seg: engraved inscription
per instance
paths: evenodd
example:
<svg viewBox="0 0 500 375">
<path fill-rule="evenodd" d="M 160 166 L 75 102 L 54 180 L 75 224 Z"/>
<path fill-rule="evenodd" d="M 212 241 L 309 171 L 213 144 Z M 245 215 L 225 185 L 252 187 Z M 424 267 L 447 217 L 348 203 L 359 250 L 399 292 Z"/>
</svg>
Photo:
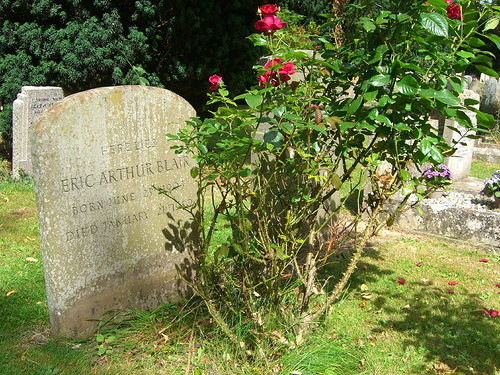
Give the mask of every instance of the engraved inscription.
<svg viewBox="0 0 500 375">
<path fill-rule="evenodd" d="M 91 174 L 66 178 L 61 180 L 61 190 L 65 193 L 101 185 L 108 184 L 150 176 L 167 173 L 172 170 L 191 167 L 189 157 L 184 155 L 174 158 L 168 158 L 151 163 L 150 162 L 103 171 L 97 174 Z"/>
</svg>

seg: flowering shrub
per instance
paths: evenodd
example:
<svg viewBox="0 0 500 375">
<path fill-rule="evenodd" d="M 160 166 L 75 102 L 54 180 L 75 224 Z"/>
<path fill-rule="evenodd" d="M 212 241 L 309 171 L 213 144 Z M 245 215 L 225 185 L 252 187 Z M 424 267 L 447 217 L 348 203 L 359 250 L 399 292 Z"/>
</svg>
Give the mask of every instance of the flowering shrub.
<svg viewBox="0 0 500 375">
<path fill-rule="evenodd" d="M 480 194 L 482 194 L 488 197 L 500 197 L 500 170 L 498 170 L 492 174 L 491 178 L 487 179 L 484 180 L 484 187 Z"/>
<path fill-rule="evenodd" d="M 444 164 L 440 164 L 440 165 L 428 167 L 423 171 L 422 176 L 424 183 L 428 186 L 436 188 L 443 187 L 443 186 L 451 184 L 452 180 L 452 174 L 448 167 Z"/>
<path fill-rule="evenodd" d="M 495 123 L 493 117 L 478 111 L 474 100 L 461 101 L 458 96 L 463 90 L 461 73 L 472 63 L 482 72 L 498 76 L 491 68 L 491 56 L 477 48 L 480 35 L 500 44 L 500 38 L 490 34 L 482 35 L 478 30 L 492 30 L 488 20 L 499 16 L 486 4 L 479 10 L 474 2 L 460 4 L 468 16 L 466 21 L 447 16 L 447 2 L 431 0 L 432 10 L 421 1 L 380 3 L 375 8 L 370 0 L 359 0 L 355 5 L 360 17 L 338 48 L 329 38 L 318 38 L 318 50 L 310 54 L 288 48 L 277 42 L 284 26 L 276 17 L 277 7 L 268 3 L 259 10 L 263 18 L 256 25 L 257 33 L 249 37 L 256 46 L 266 46 L 272 53 L 267 63 L 257 69 L 255 85 L 245 93 L 233 98 L 218 77 L 209 81 L 219 87 L 210 93 L 208 104 L 218 107 L 208 119 L 193 118 L 180 133 L 168 135 L 181 143 L 175 147 L 177 153 L 191 152 L 198 162 L 190 174 L 198 180 L 198 211 L 191 212 L 200 230 L 200 250 L 194 255 L 195 275 L 192 285 L 217 323 L 236 346 L 244 340 L 248 348 L 269 338 L 271 327 L 283 327 L 292 342 L 299 344 L 304 334 L 315 327 L 342 292 L 362 255 L 367 239 L 382 226 L 391 223 L 396 215 L 380 216 L 389 197 L 402 191 L 401 209 L 415 190 L 422 199 L 421 179 L 410 174 L 410 165 L 443 164 L 444 156 L 454 153 L 454 146 L 446 143 L 429 121 L 431 112 L 453 119 L 464 127 L 463 138 L 476 132 L 466 111 L 475 111 L 479 125 L 487 128 Z M 333 279 L 323 280 L 321 271 L 348 241 L 353 241 L 349 266 L 327 292 L 323 287 Z M 246 331 L 250 338 L 237 337 L 231 326 L 234 321 L 242 321 L 252 327 Z M 352 197 L 355 202 L 352 216 L 337 222 L 339 211 Z M 215 233 L 225 219 L 231 234 L 214 242 Z M 358 199 L 367 179 L 372 189 L 365 200 Z M 334 32 L 339 20 L 332 17 L 325 25 Z M 366 218 L 362 230 L 357 224 Z"/>
</svg>

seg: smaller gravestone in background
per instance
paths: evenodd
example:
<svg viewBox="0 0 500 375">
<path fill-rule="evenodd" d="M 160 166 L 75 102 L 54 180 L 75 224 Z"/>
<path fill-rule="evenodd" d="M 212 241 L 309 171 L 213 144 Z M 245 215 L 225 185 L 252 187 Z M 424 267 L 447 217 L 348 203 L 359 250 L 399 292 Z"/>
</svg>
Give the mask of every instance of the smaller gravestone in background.
<svg viewBox="0 0 500 375">
<path fill-rule="evenodd" d="M 178 300 L 186 291 L 186 286 L 178 277 L 177 267 L 189 278 L 191 253 L 196 246 L 197 232 L 191 215 L 180 207 L 196 205 L 196 181 L 190 177 L 190 170 L 195 164 L 194 159 L 183 154 L 176 155 L 166 137 L 166 133 L 177 133 L 195 113 L 190 104 L 172 92 L 157 88 L 141 86 L 125 86 L 95 89 L 69 96 L 54 105 L 40 116 L 30 128 L 34 177 L 48 304 L 53 335 L 81 339 L 93 333 L 96 323 L 106 311 L 131 307 L 139 309 L 154 308 L 165 302 Z M 176 201 L 157 193 L 153 185 L 171 192 Z"/>
<path fill-rule="evenodd" d="M 482 112 L 497 115 L 500 108 L 499 106 L 500 98 L 500 82 L 496 79 L 492 77 L 488 77 L 484 82 L 481 92 L 480 108 Z"/>
<path fill-rule="evenodd" d="M 29 127 L 39 115 L 57 101 L 63 98 L 63 90 L 59 87 L 41 86 L 43 87 L 27 86 L 23 86 L 21 90 L 13 104 L 13 142 L 12 171 L 13 177 L 17 179 L 20 177 L 19 170 L 28 175 L 32 175 L 32 167 L 28 131 Z"/>
<path fill-rule="evenodd" d="M 448 125 L 458 129 L 462 135 L 466 134 L 466 128 L 460 125 L 456 121 L 446 120 L 443 137 L 449 145 L 454 145 L 457 149 L 453 156 L 445 158 L 444 164 L 446 164 L 451 171 L 454 181 L 458 181 L 468 177 L 469 176 L 473 153 L 475 140 L 465 137 L 463 137 L 455 131 L 449 128 Z M 463 94 L 459 94 L 462 102 L 466 99 L 473 99 L 479 101 L 479 95 L 470 90 L 464 90 Z M 471 120 L 473 127 L 477 127 L 477 120 L 475 112 L 466 110 L 465 112 Z M 479 108 L 479 104 L 477 104 L 475 108 Z"/>
</svg>

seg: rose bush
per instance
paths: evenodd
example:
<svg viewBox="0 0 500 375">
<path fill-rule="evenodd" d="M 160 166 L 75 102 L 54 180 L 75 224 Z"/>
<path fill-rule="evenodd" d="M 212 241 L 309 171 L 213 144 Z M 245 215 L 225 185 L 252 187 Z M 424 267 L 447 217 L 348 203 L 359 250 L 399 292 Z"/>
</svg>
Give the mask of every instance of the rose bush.
<svg viewBox="0 0 500 375">
<path fill-rule="evenodd" d="M 500 47 L 500 38 L 487 32 L 496 26 L 490 21 L 499 19 L 498 11 L 486 4 L 480 8 L 476 2 L 460 2 L 465 19 L 448 17 L 446 1 L 438 0 L 382 3 L 362 0 L 353 5 L 360 15 L 353 28 L 346 33 L 340 48 L 329 38 L 318 38 L 316 52 L 295 51 L 276 42 L 283 30 L 266 26 L 250 37 L 256 46 L 265 46 L 273 52 L 267 63 L 257 69 L 255 86 L 233 99 L 223 85 L 210 94 L 208 104 L 218 106 L 209 119 L 194 118 L 180 133 L 168 135 L 181 143 L 174 150 L 194 154 L 198 164 L 190 171 L 199 184 L 197 211 L 191 211 L 200 229 L 200 246 L 194 260 L 196 274 L 191 286 L 203 300 L 214 320 L 235 344 L 255 349 L 263 339 L 275 344 L 272 333 L 279 326 L 289 345 L 299 344 L 306 333 L 315 328 L 342 292 L 362 255 L 366 240 L 383 225 L 391 224 L 397 211 L 386 214 L 386 203 L 396 195 L 402 209 L 412 194 L 423 197 L 419 176 L 410 174 L 410 168 L 426 163 L 441 164 L 445 155 L 452 155 L 455 149 L 429 121 L 431 114 L 453 119 L 464 127 L 463 137 L 475 135 L 476 130 L 466 111 L 475 111 L 479 125 L 489 128 L 494 122 L 493 117 L 477 111 L 474 100 L 461 101 L 459 95 L 463 90 L 461 73 L 472 63 L 482 72 L 498 76 L 491 68 L 491 54 L 481 51 L 481 38 L 489 38 Z M 330 261 L 339 254 L 341 246 L 352 249 L 349 266 L 335 282 L 324 269 L 336 265 Z M 277 7 L 267 4 L 260 11 L 263 17 L 275 16 Z M 237 320 L 249 327 L 239 337 L 232 326 Z M 222 226 L 221 219 L 231 232 L 222 239 L 215 235 Z M 339 20 L 332 17 L 325 25 L 334 31 Z M 337 221 L 340 210 L 347 207 L 349 214 Z"/>
</svg>

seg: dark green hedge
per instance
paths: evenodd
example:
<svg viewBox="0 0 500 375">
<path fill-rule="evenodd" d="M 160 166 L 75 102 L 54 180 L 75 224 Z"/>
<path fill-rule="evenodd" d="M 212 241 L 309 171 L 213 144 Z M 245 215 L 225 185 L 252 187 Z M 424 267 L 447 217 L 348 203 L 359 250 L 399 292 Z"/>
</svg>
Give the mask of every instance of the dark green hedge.
<svg viewBox="0 0 500 375">
<path fill-rule="evenodd" d="M 235 92 L 243 90 L 253 78 L 252 66 L 258 58 L 259 53 L 246 38 L 252 32 L 257 10 L 262 1 L 186 0 L 0 0 L 0 103 L 3 107 L 0 117 L 0 132 L 7 143 L 11 142 L 11 105 L 22 85 L 55 85 L 63 87 L 66 94 L 101 86 L 128 84 L 136 84 L 145 79 L 152 85 L 165 87 L 181 95 L 191 102 L 199 112 L 203 111 L 209 85 L 207 79 L 212 73 L 222 75 L 229 88 Z"/>
</svg>

